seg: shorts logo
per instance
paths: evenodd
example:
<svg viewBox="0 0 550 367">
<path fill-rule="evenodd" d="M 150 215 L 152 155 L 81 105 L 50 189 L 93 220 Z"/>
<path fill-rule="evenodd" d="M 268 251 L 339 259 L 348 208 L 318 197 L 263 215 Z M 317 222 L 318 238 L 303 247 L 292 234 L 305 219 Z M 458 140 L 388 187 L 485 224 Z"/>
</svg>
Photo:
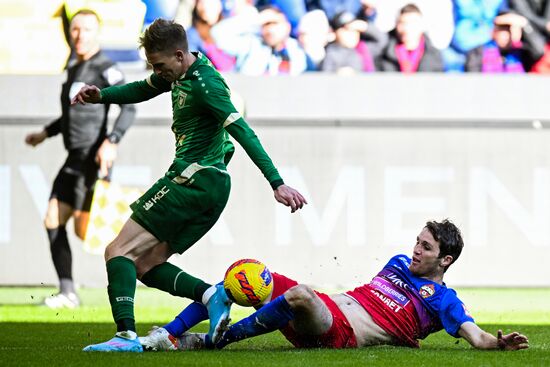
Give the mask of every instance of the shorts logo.
<svg viewBox="0 0 550 367">
<path fill-rule="evenodd" d="M 143 208 L 147 211 L 155 204 L 167 194 L 167 193 L 171 191 L 165 186 L 163 186 L 151 199 L 147 200 L 143 206 Z"/>
<path fill-rule="evenodd" d="M 419 291 L 420 294 L 424 299 L 429 297 L 433 295 L 435 292 L 435 288 L 433 284 L 426 284 L 421 287 Z"/>
</svg>

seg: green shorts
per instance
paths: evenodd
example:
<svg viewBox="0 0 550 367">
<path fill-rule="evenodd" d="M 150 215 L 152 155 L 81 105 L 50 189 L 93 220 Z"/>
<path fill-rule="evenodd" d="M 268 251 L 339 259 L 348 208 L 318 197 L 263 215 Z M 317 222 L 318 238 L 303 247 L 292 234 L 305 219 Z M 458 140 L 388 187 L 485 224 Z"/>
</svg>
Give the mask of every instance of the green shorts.
<svg viewBox="0 0 550 367">
<path fill-rule="evenodd" d="M 133 212 L 131 218 L 151 233 L 161 242 L 167 242 L 172 250 L 181 254 L 194 244 L 211 229 L 218 219 L 227 203 L 230 190 L 230 177 L 222 163 L 214 166 L 202 166 L 196 163 L 189 163 L 176 159 L 171 166 L 165 176 L 161 178 L 142 196 L 130 205 Z"/>
</svg>

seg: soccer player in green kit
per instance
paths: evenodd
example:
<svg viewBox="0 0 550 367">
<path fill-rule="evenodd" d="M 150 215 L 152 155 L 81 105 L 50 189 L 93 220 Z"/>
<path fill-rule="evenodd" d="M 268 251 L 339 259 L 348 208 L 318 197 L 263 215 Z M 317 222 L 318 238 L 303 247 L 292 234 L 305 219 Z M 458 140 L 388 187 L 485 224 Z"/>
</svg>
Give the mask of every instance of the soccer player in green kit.
<svg viewBox="0 0 550 367">
<path fill-rule="evenodd" d="M 230 177 L 225 168 L 235 149 L 228 137 L 227 132 L 241 145 L 272 186 L 275 199 L 295 211 L 308 204 L 299 192 L 285 184 L 256 136 L 230 101 L 230 91 L 223 78 L 214 68 L 208 59 L 200 53 L 189 53 L 185 29 L 172 21 L 156 19 L 139 39 L 154 73 L 145 80 L 103 89 L 88 85 L 84 86 L 71 103 L 138 103 L 170 91 L 172 98 L 173 122 L 172 127 L 176 140 L 176 157 L 166 173 L 140 198 L 131 205 L 133 213 L 116 238 L 106 247 L 105 255 L 108 278 L 108 294 L 117 331 L 114 338 L 106 342 L 87 346 L 83 351 L 119 351 L 142 352 L 135 330 L 134 309 L 134 297 L 137 277 L 146 285 L 205 304 L 209 312 L 211 340 L 218 340 L 229 321 L 230 302 L 221 285 L 211 285 L 186 273 L 166 260 L 173 254 L 184 252 L 202 237 L 215 223 L 226 205 L 230 189 Z"/>
</svg>

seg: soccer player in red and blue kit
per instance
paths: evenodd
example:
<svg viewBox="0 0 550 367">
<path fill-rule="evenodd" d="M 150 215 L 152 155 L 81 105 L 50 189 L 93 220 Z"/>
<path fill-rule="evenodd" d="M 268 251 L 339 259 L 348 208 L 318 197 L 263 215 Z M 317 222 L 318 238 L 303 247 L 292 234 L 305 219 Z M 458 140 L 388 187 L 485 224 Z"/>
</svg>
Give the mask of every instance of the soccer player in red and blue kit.
<svg viewBox="0 0 550 367">
<path fill-rule="evenodd" d="M 443 281 L 444 274 L 448 268 L 459 256 L 464 245 L 459 229 L 447 219 L 441 222 L 429 221 L 418 236 L 412 258 L 402 255 L 394 256 L 370 282 L 347 292 L 330 296 L 316 291 L 282 275 L 273 273 L 274 289 L 270 301 L 250 316 L 230 326 L 219 341 L 214 346 L 205 334 L 192 334 L 184 331 L 200 318 L 199 308 L 205 306 L 193 304 L 172 322 L 163 328 L 157 328 L 147 337 L 139 338 L 146 349 L 166 349 L 221 348 L 236 341 L 273 331 L 278 329 L 295 347 L 348 348 L 386 344 L 419 347 L 419 339 L 423 339 L 432 333 L 444 329 L 452 336 L 465 338 L 474 348 L 513 350 L 528 348 L 528 338 L 516 332 L 505 335 L 499 330 L 495 336 L 479 328 L 454 290 L 447 287 Z"/>
</svg>

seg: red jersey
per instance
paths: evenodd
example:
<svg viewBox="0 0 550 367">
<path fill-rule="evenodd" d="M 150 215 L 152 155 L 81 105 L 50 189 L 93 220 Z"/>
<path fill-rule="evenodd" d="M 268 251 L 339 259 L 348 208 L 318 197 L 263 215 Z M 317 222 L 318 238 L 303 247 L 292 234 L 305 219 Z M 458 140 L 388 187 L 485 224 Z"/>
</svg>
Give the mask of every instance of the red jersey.
<svg viewBox="0 0 550 367">
<path fill-rule="evenodd" d="M 404 255 L 398 255 L 393 257 L 373 279 L 370 283 L 359 287 L 346 293 L 358 301 L 378 325 L 402 344 L 413 347 L 419 347 L 418 339 L 422 339 L 443 328 L 452 336 L 459 337 L 458 331 L 463 323 L 468 321 L 473 322 L 473 318 L 468 314 L 464 305 L 457 296 L 455 291 L 441 284 L 413 275 L 409 269 L 411 259 Z"/>
</svg>

